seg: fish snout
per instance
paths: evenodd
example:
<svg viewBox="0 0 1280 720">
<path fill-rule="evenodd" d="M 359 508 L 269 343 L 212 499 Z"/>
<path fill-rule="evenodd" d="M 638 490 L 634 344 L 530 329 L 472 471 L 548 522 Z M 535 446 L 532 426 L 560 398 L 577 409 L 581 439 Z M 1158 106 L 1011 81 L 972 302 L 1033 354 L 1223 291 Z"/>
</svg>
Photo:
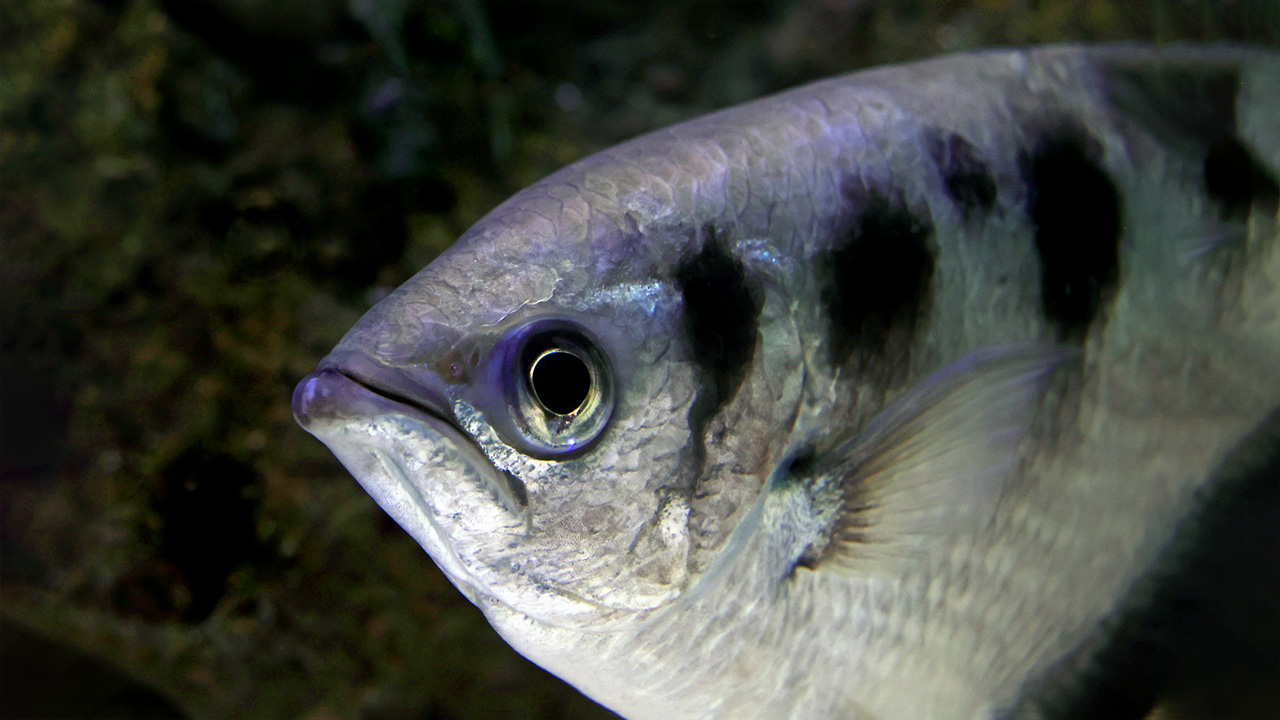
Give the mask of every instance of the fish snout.
<svg viewBox="0 0 1280 720">
<path fill-rule="evenodd" d="M 365 392 L 353 381 L 336 371 L 328 369 L 324 369 L 312 373 L 299 382 L 294 391 L 292 398 L 292 412 L 298 424 L 312 433 L 318 424 L 349 416 L 359 409 L 353 406 L 361 404 Z"/>
</svg>

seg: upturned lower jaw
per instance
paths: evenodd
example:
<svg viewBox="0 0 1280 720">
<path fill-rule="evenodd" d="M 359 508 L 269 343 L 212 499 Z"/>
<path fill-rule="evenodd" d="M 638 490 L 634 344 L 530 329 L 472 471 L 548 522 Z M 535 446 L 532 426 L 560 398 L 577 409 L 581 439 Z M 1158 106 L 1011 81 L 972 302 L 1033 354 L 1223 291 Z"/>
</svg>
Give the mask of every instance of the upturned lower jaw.
<svg viewBox="0 0 1280 720">
<path fill-rule="evenodd" d="M 522 534 L 527 524 L 527 507 L 504 474 L 496 470 L 473 441 L 445 418 L 419 405 L 411 405 L 383 394 L 331 367 L 311 374 L 298 385 L 293 398 L 293 411 L 300 425 L 327 445 L 373 498 L 449 572 L 470 576 L 448 538 L 494 534 Z M 443 517 L 465 517 L 469 526 L 447 530 L 439 526 Z"/>
<path fill-rule="evenodd" d="M 446 384 L 430 373 L 420 373 L 381 363 L 362 353 L 339 350 L 322 360 L 317 371 L 299 385 L 299 393 L 306 382 L 326 372 L 337 373 L 373 395 L 381 397 L 384 412 L 403 412 L 411 410 L 421 413 L 436 432 L 453 442 L 469 445 L 485 467 L 493 468 L 475 439 L 463 430 L 445 394 Z M 511 514 L 524 518 L 527 514 L 528 498 L 527 488 L 521 480 L 513 475 L 495 469 L 495 473 L 480 473 Z M 306 424 L 298 413 L 298 392 L 295 396 L 295 414 L 305 428 Z"/>
</svg>

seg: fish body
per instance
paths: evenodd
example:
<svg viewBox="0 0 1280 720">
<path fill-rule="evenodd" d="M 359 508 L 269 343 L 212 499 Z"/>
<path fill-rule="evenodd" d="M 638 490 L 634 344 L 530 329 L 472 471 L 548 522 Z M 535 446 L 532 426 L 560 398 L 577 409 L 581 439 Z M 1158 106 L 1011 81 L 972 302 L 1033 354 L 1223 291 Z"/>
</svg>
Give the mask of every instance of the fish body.
<svg viewBox="0 0 1280 720">
<path fill-rule="evenodd" d="M 515 195 L 366 315 L 294 393 L 294 411 L 516 649 L 625 717 L 967 718 L 1064 714 L 1088 704 L 1089 684 L 1132 620 L 1156 605 L 1216 500 L 1280 482 L 1280 250 L 1276 184 L 1280 163 L 1280 54 L 1251 48 L 1103 46 L 996 51 L 954 56 L 833 78 L 658 131 L 581 160 Z"/>
</svg>

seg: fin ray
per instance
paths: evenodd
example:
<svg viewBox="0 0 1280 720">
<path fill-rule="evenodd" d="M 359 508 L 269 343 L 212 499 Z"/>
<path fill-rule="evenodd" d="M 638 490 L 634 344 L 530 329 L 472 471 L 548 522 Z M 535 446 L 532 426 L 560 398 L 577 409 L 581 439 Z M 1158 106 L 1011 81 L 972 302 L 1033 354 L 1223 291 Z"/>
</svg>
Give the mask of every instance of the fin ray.
<svg viewBox="0 0 1280 720">
<path fill-rule="evenodd" d="M 807 481 L 813 489 L 815 506 L 830 514 L 830 536 L 818 555 L 803 562 L 810 567 L 830 562 L 865 570 L 881 561 L 918 555 L 928 538 L 959 528 L 962 518 L 993 504 L 1016 459 L 1017 448 L 1028 427 L 1044 376 L 1071 353 L 1055 346 L 1019 345 L 978 350 L 940 369 L 887 408 L 856 436 L 842 441 L 809 468 Z"/>
</svg>

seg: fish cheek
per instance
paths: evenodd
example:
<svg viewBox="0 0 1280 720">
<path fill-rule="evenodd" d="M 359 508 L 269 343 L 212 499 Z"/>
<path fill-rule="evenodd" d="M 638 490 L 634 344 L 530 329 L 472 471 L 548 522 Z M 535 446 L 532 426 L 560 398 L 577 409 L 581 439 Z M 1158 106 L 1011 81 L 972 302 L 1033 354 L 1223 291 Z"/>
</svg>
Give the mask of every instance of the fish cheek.
<svg viewBox="0 0 1280 720">
<path fill-rule="evenodd" d="M 773 282 L 774 267 L 757 265 L 754 257 L 744 252 L 747 278 L 760 277 L 764 294 L 756 346 L 750 366 L 732 399 L 700 428 L 704 454 L 700 474 L 688 497 L 688 518 L 684 524 L 688 544 L 686 564 L 690 571 L 702 572 L 720 556 L 726 541 L 761 493 L 766 480 L 791 443 L 805 395 L 805 361 L 808 351 L 801 332 L 801 322 L 812 309 L 806 306 L 800 319 L 796 314 L 798 304 L 785 282 Z M 668 532 L 661 547 L 670 568 L 675 568 L 679 549 Z M 686 459 L 682 469 L 693 465 Z M 663 508 L 673 514 L 670 503 Z"/>
<path fill-rule="evenodd" d="M 645 580 L 658 588 L 678 586 L 685 579 L 688 569 L 688 557 L 691 543 L 688 529 L 690 506 L 688 497 L 679 492 L 663 492 L 660 496 L 657 512 L 638 534 L 631 552 L 636 568 L 635 576 Z"/>
<path fill-rule="evenodd" d="M 687 550 L 688 484 L 683 478 L 688 471 L 691 444 L 686 423 L 698 392 L 701 371 L 679 353 L 684 320 L 678 302 L 663 302 L 649 308 L 628 305 L 609 318 L 609 330 L 601 324 L 591 325 L 610 357 L 615 372 L 617 405 L 599 441 L 581 454 L 555 464 L 551 476 L 538 483 L 529 503 L 540 557 L 557 556 L 559 566 L 575 569 L 571 577 L 560 579 L 571 592 L 615 607 L 648 606 L 660 601 L 683 576 Z"/>
</svg>

